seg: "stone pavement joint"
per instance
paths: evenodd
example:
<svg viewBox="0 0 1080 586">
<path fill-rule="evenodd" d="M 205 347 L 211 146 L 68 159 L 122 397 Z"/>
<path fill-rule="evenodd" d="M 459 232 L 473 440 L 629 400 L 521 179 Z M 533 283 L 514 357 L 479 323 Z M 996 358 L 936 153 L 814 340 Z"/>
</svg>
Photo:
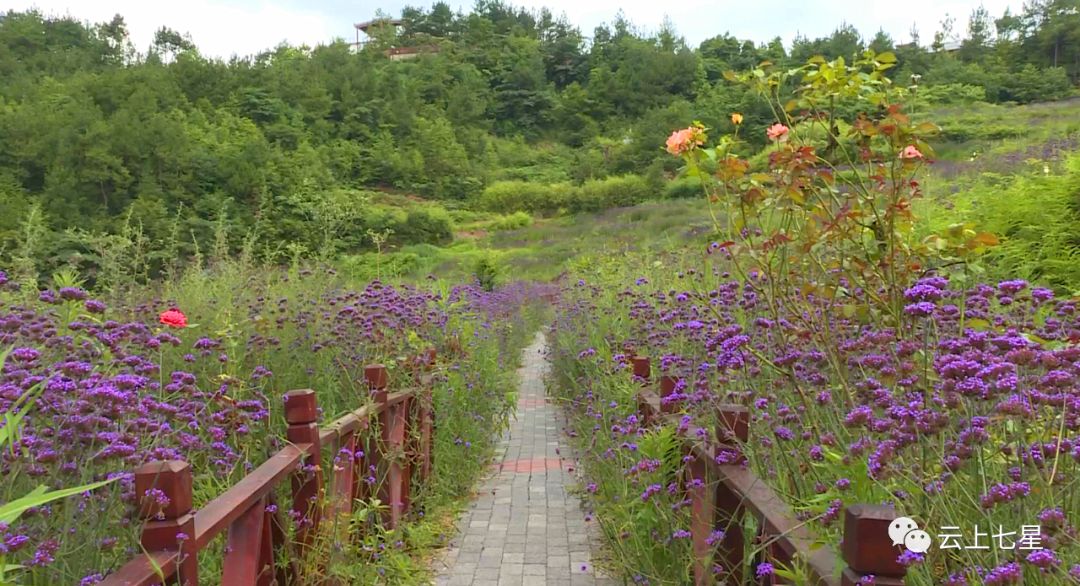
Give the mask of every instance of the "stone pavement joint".
<svg viewBox="0 0 1080 586">
<path fill-rule="evenodd" d="M 571 447 L 560 432 L 563 420 L 558 408 L 546 400 L 544 378 L 549 366 L 544 357 L 544 338 L 541 332 L 525 351 L 523 365 L 519 370 L 519 398 L 516 417 L 499 446 L 502 456 L 476 497 L 457 523 L 458 532 L 447 551 L 436 564 L 436 584 L 447 586 L 528 586 L 551 585 L 613 586 L 617 583 L 595 570 L 590 552 L 598 549 L 600 538 L 595 522 L 587 522 L 579 499 L 566 490 L 573 481 L 573 470 L 576 466 L 571 454 Z"/>
</svg>

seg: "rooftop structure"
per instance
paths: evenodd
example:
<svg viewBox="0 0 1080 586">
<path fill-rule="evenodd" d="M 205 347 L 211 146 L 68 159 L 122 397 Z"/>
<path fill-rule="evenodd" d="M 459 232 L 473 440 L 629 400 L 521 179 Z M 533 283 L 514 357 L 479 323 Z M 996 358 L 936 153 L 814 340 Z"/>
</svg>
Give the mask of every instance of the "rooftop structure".
<svg viewBox="0 0 1080 586">
<path fill-rule="evenodd" d="M 404 25 L 404 19 L 398 18 L 378 18 L 354 24 L 356 31 L 356 41 L 353 45 L 357 51 L 370 41 L 371 33 L 376 29 L 389 26 L 395 29 Z M 438 52 L 439 48 L 437 44 L 426 44 L 425 45 L 398 47 L 391 47 L 385 51 L 386 56 L 392 60 L 404 60 L 414 58 L 421 54 L 427 53 Z M 368 36 L 368 40 L 362 41 L 360 37 L 361 32 Z"/>
<path fill-rule="evenodd" d="M 404 22 L 402 18 L 380 18 L 358 23 L 357 22 L 354 26 L 358 32 L 362 32 L 368 34 L 369 29 L 374 26 L 382 26 L 389 25 L 395 27 L 402 26 Z"/>
</svg>

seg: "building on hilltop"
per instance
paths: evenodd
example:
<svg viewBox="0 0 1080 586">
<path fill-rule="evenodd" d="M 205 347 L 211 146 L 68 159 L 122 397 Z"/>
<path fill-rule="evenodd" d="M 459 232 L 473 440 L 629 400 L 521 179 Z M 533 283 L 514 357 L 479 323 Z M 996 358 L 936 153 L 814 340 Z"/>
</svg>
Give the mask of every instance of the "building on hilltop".
<svg viewBox="0 0 1080 586">
<path fill-rule="evenodd" d="M 404 25 L 404 19 L 398 18 L 378 18 L 354 24 L 356 31 L 356 41 L 353 48 L 358 51 L 373 40 L 378 31 L 388 28 L 392 30 L 395 41 L 391 46 L 384 50 L 384 54 L 391 60 L 395 61 L 411 59 L 423 54 L 439 52 L 439 46 L 433 43 L 397 45 L 397 41 L 403 40 L 397 35 L 399 29 Z M 365 35 L 367 39 L 361 40 L 361 32 Z"/>
</svg>

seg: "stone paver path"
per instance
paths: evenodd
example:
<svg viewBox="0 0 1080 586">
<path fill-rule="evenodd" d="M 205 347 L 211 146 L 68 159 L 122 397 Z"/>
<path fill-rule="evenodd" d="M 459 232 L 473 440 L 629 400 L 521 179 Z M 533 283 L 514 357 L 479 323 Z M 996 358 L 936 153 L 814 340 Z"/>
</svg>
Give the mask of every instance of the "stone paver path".
<svg viewBox="0 0 1080 586">
<path fill-rule="evenodd" d="M 561 432 L 563 419 L 557 407 L 546 400 L 544 378 L 549 365 L 544 357 L 544 338 L 540 333 L 525 352 L 522 368 L 518 372 L 520 383 L 516 418 L 500 445 L 501 459 L 473 502 L 458 522 L 459 533 L 436 567 L 438 585 L 463 586 L 614 585 L 613 581 L 600 575 L 593 565 L 590 553 L 598 539 L 593 522 L 587 522 L 579 499 L 567 492 L 567 486 L 573 479 L 574 462 L 570 447 Z"/>
</svg>

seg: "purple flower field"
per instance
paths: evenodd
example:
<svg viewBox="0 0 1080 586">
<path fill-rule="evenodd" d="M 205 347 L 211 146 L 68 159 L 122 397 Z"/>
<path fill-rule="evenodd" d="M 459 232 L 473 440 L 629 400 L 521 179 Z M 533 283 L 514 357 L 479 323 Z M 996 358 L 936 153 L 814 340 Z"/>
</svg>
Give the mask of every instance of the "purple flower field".
<svg viewBox="0 0 1080 586">
<path fill-rule="evenodd" d="M 0 557 L 28 567 L 20 573 L 33 584 L 96 583 L 105 573 L 137 553 L 138 523 L 132 521 L 131 506 L 135 499 L 131 469 L 150 460 L 181 459 L 193 464 L 196 508 L 209 501 L 283 445 L 282 393 L 293 388 L 316 388 L 324 422 L 364 404 L 363 366 L 379 362 L 390 366 L 391 385 L 405 385 L 412 378 L 407 358 L 434 346 L 452 373 L 441 378 L 436 399 L 445 416 L 462 420 L 445 422 L 436 443 L 437 455 L 462 476 L 445 482 L 456 490 L 471 483 L 470 462 L 478 458 L 459 446 L 464 442 L 482 449 L 505 412 L 495 379 L 513 361 L 530 328 L 523 324 L 523 304 L 539 296 L 537 288 L 519 284 L 491 292 L 465 285 L 441 292 L 372 283 L 360 290 L 338 289 L 329 275 L 304 271 L 295 276 L 266 276 L 226 306 L 212 295 L 177 289 L 182 298 L 131 304 L 103 303 L 76 286 L 32 295 L 0 277 L 0 350 L 10 349 L 0 374 L 0 411 L 25 414 L 15 439 L 2 456 L 4 499 L 9 501 L 43 484 L 55 489 L 115 478 L 105 487 L 28 511 L 21 518 L 0 528 Z M 480 393 L 492 393 L 484 409 L 472 409 L 467 419 L 458 410 L 474 403 Z"/>
<path fill-rule="evenodd" d="M 747 463 L 821 539 L 824 546 L 839 549 L 843 508 L 857 504 L 887 504 L 930 535 L 930 548 L 895 548 L 907 584 L 1076 584 L 1080 572 L 1080 300 L 1019 279 L 979 284 L 984 254 L 1003 240 L 970 222 L 953 223 L 938 233 L 918 236 L 912 202 L 923 197 L 921 178 L 934 155 L 929 139 L 941 129 L 904 109 L 906 95 L 881 76 L 897 58 L 870 51 L 854 62 L 813 60 L 797 70 L 779 70 L 769 65 L 728 78 L 754 88 L 780 120 L 764 131 L 771 143 L 766 162 L 743 159 L 741 113 L 731 114 L 735 132 L 712 139 L 700 122 L 671 134 L 666 148 L 684 161 L 686 175 L 699 179 L 714 222 L 716 241 L 696 251 L 595 258 L 570 278 L 558 311 L 554 351 L 561 393 L 577 415 L 571 428 L 587 455 L 584 465 L 597 518 L 618 564 L 639 584 L 688 583 L 691 564 L 688 505 L 677 480 L 684 458 L 679 433 L 717 429 L 717 407 L 734 404 L 750 410 L 749 439 L 738 451 L 722 447 L 715 455 L 718 464 Z M 655 376 L 674 377 L 674 392 L 661 401 L 681 416 L 679 424 L 647 428 L 635 413 L 638 383 L 631 378 L 631 357 L 649 356 Z M 760 555 L 751 571 L 802 584 L 800 565 L 773 558 L 759 544 L 748 556 Z M 852 108 L 849 131 L 836 126 L 845 99 Z M 791 101 L 778 100 L 775 88 L 798 83 Z M 714 559 L 714 571 L 722 576 L 733 570 Z"/>
<path fill-rule="evenodd" d="M 629 279 L 616 291 L 584 279 L 568 290 L 558 324 L 558 359 L 567 377 L 569 398 L 584 406 L 597 458 L 625 471 L 625 481 L 608 481 L 610 499 L 619 502 L 618 490 L 635 490 L 646 503 L 665 490 L 644 479 L 667 463 L 639 451 L 644 429 L 626 407 L 633 404 L 629 357 L 634 353 L 653 357 L 654 368 L 679 380 L 672 398 L 685 424 L 714 428 L 714 407 L 727 402 L 751 407 L 750 465 L 774 484 L 817 529 L 838 539 L 837 518 L 843 504 L 894 502 L 899 512 L 932 527 L 959 526 L 970 543 L 975 531 L 1007 529 L 1014 545 L 1022 526 L 1039 526 L 1039 550 L 933 550 L 924 558 L 909 560 L 910 583 L 959 584 L 1069 583 L 1068 576 L 1080 574 L 1080 517 L 1080 364 L 1080 308 L 1075 300 L 1056 300 L 1053 293 L 1017 280 L 959 290 L 940 277 L 923 278 L 905 291 L 907 321 L 899 328 L 878 327 L 846 315 L 845 304 L 819 300 L 813 306 L 827 325 L 828 335 L 808 329 L 803 315 L 781 309 L 780 320 L 765 318 L 760 295 L 717 269 Z M 688 520 L 671 513 L 672 540 Z M 665 500 L 656 508 L 680 507 Z"/>
</svg>

